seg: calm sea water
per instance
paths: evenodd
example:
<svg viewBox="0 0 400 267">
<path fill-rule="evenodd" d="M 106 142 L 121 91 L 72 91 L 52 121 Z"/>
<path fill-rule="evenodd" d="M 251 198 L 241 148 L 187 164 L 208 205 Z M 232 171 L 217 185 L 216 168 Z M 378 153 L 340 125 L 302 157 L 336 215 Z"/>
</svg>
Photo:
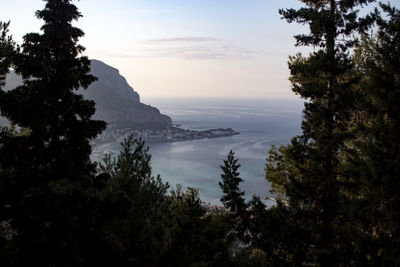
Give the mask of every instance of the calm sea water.
<svg viewBox="0 0 400 267">
<path fill-rule="evenodd" d="M 160 174 L 164 181 L 168 181 L 173 186 L 180 184 L 184 187 L 198 187 L 202 199 L 213 204 L 218 204 L 222 193 L 218 185 L 221 173 L 220 167 L 230 149 L 234 151 L 241 165 L 240 175 L 244 180 L 242 187 L 248 198 L 254 194 L 262 197 L 269 193 L 269 185 L 265 178 L 265 165 L 268 152 L 272 144 L 280 145 L 289 143 L 291 138 L 300 133 L 301 112 L 303 107 L 303 102 L 299 99 L 248 99 L 244 100 L 220 99 L 178 99 L 144 98 L 142 102 L 155 106 L 163 113 L 168 115 L 172 118 L 174 123 L 180 124 L 182 128 L 200 130 L 215 128 L 232 128 L 241 134 L 235 136 L 166 143 L 150 144 L 150 151 L 152 158 L 153 174 Z M 113 146 L 113 151 L 117 150 L 117 146 Z"/>
</svg>

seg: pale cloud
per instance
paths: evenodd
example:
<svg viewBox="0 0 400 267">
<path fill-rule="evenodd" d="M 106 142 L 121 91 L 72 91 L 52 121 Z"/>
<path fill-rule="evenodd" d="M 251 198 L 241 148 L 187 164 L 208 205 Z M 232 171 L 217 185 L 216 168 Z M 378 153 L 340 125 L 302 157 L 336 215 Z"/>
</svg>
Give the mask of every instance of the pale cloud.
<svg viewBox="0 0 400 267">
<path fill-rule="evenodd" d="M 148 43 L 156 43 L 175 42 L 198 42 L 219 42 L 220 40 L 216 38 L 212 37 L 176 37 L 174 38 L 168 38 L 152 39 L 143 41 L 141 42 Z"/>
<path fill-rule="evenodd" d="M 258 54 L 257 52 L 246 50 L 231 44 L 228 41 L 212 37 L 168 37 L 170 38 L 149 39 L 136 42 L 128 47 L 113 49 L 113 52 L 101 51 L 91 51 L 99 55 L 105 55 L 113 57 L 134 58 L 167 58 L 190 59 L 213 59 L 211 60 L 235 59 L 244 60 L 252 58 Z"/>
</svg>

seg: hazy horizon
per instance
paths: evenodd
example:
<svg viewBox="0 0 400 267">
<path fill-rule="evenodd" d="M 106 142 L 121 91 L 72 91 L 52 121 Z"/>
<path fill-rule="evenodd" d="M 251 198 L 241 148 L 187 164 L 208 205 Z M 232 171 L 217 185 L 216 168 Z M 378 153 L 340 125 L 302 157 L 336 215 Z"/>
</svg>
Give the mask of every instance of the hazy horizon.
<svg viewBox="0 0 400 267">
<path fill-rule="evenodd" d="M 242 97 L 250 95 L 254 97 L 288 97 L 292 95 L 288 79 L 289 73 L 286 63 L 289 55 L 301 50 L 294 47 L 293 35 L 304 27 L 289 24 L 279 18 L 278 9 L 299 6 L 294 0 L 272 1 L 251 0 L 244 2 L 240 0 L 218 1 L 177 0 L 165 1 L 160 0 L 136 1 L 117 0 L 112 2 L 103 0 L 83 0 L 74 2 L 83 16 L 75 25 L 85 31 L 85 36 L 79 41 L 87 49 L 85 53 L 89 58 L 100 60 L 118 69 L 132 87 L 143 97 L 159 96 L 166 97 L 224 97 L 235 96 Z M 21 44 L 23 34 L 30 32 L 39 32 L 43 22 L 34 17 L 35 11 L 43 8 L 44 2 L 40 0 L 13 0 L 0 10 L 0 18 L 6 21 L 11 20 L 10 31 L 16 41 Z"/>
<path fill-rule="evenodd" d="M 132 87 L 143 97 L 242 97 L 249 96 L 257 98 L 286 97 L 295 97 L 291 90 L 288 79 L 289 71 L 287 66 L 288 56 L 301 52 L 307 53 L 313 49 L 295 46 L 294 35 L 308 31 L 307 27 L 288 23 L 280 18 L 278 12 L 280 8 L 298 8 L 302 4 L 294 0 L 250 0 L 246 1 L 236 0 L 206 0 L 202 1 L 192 0 L 173 0 L 169 1 L 157 0 L 140 1 L 136 0 L 116 0 L 112 2 L 104 0 L 83 0 L 74 2 L 83 16 L 75 25 L 86 33 L 79 43 L 87 48 L 85 55 L 92 59 L 98 59 L 118 69 Z M 22 43 L 22 36 L 29 32 L 39 32 L 43 22 L 35 17 L 35 11 L 43 8 L 45 3 L 41 0 L 13 0 L 4 5 L 0 11 L 0 20 L 11 21 L 10 32 L 18 43 Z M 388 1 L 397 7 L 400 3 Z"/>
</svg>

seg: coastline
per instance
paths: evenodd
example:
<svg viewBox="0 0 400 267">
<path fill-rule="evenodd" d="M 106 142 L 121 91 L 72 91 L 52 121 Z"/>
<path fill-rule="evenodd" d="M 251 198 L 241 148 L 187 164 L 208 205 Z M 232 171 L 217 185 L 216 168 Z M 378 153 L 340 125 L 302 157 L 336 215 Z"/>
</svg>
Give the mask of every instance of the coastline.
<svg viewBox="0 0 400 267">
<path fill-rule="evenodd" d="M 192 140 L 203 139 L 207 139 L 239 135 L 240 133 L 230 128 L 218 128 L 199 131 L 179 128 L 180 125 L 175 125 L 169 128 L 160 130 L 156 130 L 144 129 L 118 128 L 114 125 L 111 125 L 111 127 L 107 128 L 104 132 L 94 139 L 92 143 L 92 160 L 97 161 L 101 160 L 107 154 L 113 153 L 111 147 L 116 145 L 116 143 L 122 141 L 129 136 L 132 135 L 136 138 L 140 138 L 148 144 L 157 143 L 169 143 Z"/>
</svg>

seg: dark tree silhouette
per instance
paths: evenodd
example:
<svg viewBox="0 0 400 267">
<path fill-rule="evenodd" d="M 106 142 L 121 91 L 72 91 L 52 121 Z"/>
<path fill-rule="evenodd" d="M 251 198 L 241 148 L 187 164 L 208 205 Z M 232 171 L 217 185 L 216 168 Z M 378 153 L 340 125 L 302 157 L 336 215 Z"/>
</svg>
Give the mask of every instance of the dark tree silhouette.
<svg viewBox="0 0 400 267">
<path fill-rule="evenodd" d="M 358 182 L 357 193 L 352 210 L 353 215 L 358 221 L 353 235 L 356 239 L 354 252 L 356 261 L 365 266 L 397 266 L 400 261 L 400 227 L 399 223 L 400 219 L 400 78 L 400 10 L 388 5 L 380 4 L 384 15 L 377 18 L 377 34 L 371 37 L 366 36 L 357 50 L 354 58 L 358 71 L 363 78 L 357 87 L 360 101 L 357 106 L 357 112 L 354 121 L 353 132 L 356 137 L 346 153 L 350 178 Z"/>
<path fill-rule="evenodd" d="M 16 45 L 12 38 L 8 33 L 9 31 L 8 29 L 10 22 L 4 22 L 0 21 L 0 88 L 5 85 L 4 84 L 5 76 L 9 71 L 9 69 L 12 64 L 13 59 L 15 55 L 15 47 Z"/>
<path fill-rule="evenodd" d="M 291 264 L 316 264 L 322 266 L 336 266 L 342 264 L 349 265 L 347 254 L 351 245 L 343 227 L 347 199 L 346 190 L 349 181 L 343 180 L 341 153 L 350 135 L 347 128 L 349 118 L 351 118 L 354 101 L 353 87 L 359 81 L 352 76 L 353 66 L 349 57 L 349 50 L 357 43 L 352 34 L 366 30 L 374 20 L 374 15 L 368 15 L 359 19 L 357 7 L 365 5 L 374 0 L 327 0 L 321 1 L 303 0 L 305 7 L 298 9 L 280 10 L 280 14 L 290 23 L 295 22 L 309 25 L 310 33 L 295 36 L 298 45 L 312 46 L 319 49 L 305 57 L 299 54 L 290 58 L 289 66 L 293 91 L 306 100 L 302 125 L 302 135 L 293 138 L 291 144 L 285 148 L 280 149 L 281 157 L 275 149 L 269 158 L 267 180 L 271 174 L 272 182 L 280 181 L 286 190 L 285 194 L 289 201 L 289 206 L 281 206 L 289 210 L 295 221 L 292 225 L 297 228 L 298 237 L 302 239 L 294 242 L 293 253 L 286 258 L 292 258 Z M 279 185 L 276 191 L 280 191 Z"/>
<path fill-rule="evenodd" d="M 72 26 L 71 22 L 82 16 L 70 0 L 48 0 L 43 10 L 36 12 L 37 18 L 45 20 L 40 33 L 25 34 L 20 53 L 15 57 L 15 71 L 23 77 L 23 84 L 13 90 L 0 92 L 0 111 L 16 128 L 15 132 L 6 131 L 2 133 L 1 139 L 0 158 L 2 170 L 0 175 L 1 183 L 2 206 L 7 207 L 7 215 L 17 235 L 6 243 L 9 253 L 9 264 L 18 265 L 83 265 L 88 260 L 98 259 L 107 254 L 101 252 L 101 243 L 96 234 L 96 209 L 98 195 L 96 188 L 95 165 L 90 161 L 91 147 L 89 141 L 105 128 L 105 122 L 90 120 L 95 110 L 94 102 L 85 100 L 73 92 L 81 87 L 87 88 L 96 78 L 88 74 L 90 62 L 87 57 L 79 56 L 85 49 L 78 44 L 78 39 L 84 34 L 81 30 Z"/>
<path fill-rule="evenodd" d="M 223 172 L 221 175 L 222 182 L 219 182 L 219 185 L 224 195 L 221 197 L 221 201 L 224 205 L 231 213 L 236 214 L 240 214 L 244 212 L 246 208 L 245 202 L 243 198 L 244 192 L 240 191 L 239 184 L 244 180 L 238 176 L 241 174 L 238 171 L 240 165 L 234 155 L 234 152 L 231 150 L 228 154 L 226 160 L 224 160 L 224 165 L 220 166 Z"/>
</svg>

